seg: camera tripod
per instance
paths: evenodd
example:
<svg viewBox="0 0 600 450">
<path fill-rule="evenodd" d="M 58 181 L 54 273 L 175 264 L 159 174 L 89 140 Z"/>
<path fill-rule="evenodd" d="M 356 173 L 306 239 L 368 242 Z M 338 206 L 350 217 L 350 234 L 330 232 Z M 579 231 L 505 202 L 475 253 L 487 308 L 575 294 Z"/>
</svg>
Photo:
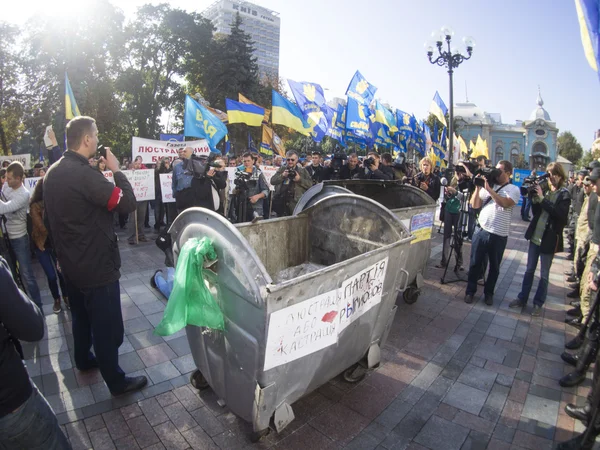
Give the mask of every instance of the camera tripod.
<svg viewBox="0 0 600 450">
<path fill-rule="evenodd" d="M 458 223 L 454 228 L 452 235 L 451 233 L 450 250 L 446 262 L 443 275 L 441 279 L 441 284 L 447 284 L 462 281 L 466 282 L 467 280 L 461 277 L 457 269 L 454 272 L 457 279 L 450 280 L 446 280 L 447 271 L 454 252 L 458 251 L 462 251 L 462 247 L 464 238 L 468 233 L 468 208 L 470 196 L 470 192 L 465 189 L 462 193 L 461 205 L 460 206 Z M 450 214 L 447 210 L 444 214 Z"/>
</svg>

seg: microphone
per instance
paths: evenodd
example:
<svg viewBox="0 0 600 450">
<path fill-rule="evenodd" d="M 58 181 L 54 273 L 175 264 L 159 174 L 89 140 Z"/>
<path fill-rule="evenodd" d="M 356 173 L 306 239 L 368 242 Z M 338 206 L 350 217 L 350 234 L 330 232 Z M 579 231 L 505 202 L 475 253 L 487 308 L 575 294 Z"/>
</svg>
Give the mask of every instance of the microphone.
<svg viewBox="0 0 600 450">
<path fill-rule="evenodd" d="M 446 178 L 444 177 L 443 176 L 440 180 L 441 185 L 443 186 L 447 186 L 448 184 L 448 182 Z"/>
</svg>

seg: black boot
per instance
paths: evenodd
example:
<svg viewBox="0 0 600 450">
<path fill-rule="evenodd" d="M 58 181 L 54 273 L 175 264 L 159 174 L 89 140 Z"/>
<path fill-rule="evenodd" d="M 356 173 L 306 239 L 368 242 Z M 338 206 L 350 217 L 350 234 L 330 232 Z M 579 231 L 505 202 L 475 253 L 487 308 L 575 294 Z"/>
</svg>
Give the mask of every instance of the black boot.
<svg viewBox="0 0 600 450">
<path fill-rule="evenodd" d="M 582 407 L 579 407 L 573 404 L 567 404 L 564 410 L 569 416 L 587 424 L 589 422 L 591 415 L 591 409 L 590 405 L 586 400 L 586 404 Z"/>
<path fill-rule="evenodd" d="M 579 290 L 575 289 L 574 289 L 570 292 L 566 294 L 567 298 L 579 298 Z"/>
<path fill-rule="evenodd" d="M 585 380 L 587 370 L 596 357 L 598 352 L 597 334 L 595 332 L 594 335 L 586 337 L 586 341 L 580 351 L 578 352 L 576 365 L 574 371 L 564 376 L 559 380 L 559 384 L 563 387 L 570 387 L 578 385 Z"/>
<path fill-rule="evenodd" d="M 575 367 L 577 364 L 579 358 L 578 354 L 572 354 L 567 352 L 563 352 L 561 355 L 561 359 L 566 363 L 570 365 Z"/>
<path fill-rule="evenodd" d="M 583 345 L 584 341 L 584 339 L 578 335 L 566 344 L 565 347 L 566 348 L 570 350 L 574 350 L 578 349 Z"/>
</svg>

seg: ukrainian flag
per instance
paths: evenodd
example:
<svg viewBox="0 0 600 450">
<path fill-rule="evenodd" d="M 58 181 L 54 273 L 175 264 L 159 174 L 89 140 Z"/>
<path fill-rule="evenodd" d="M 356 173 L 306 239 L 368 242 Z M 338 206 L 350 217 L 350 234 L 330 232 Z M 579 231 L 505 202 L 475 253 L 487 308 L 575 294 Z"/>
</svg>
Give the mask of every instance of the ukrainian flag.
<svg viewBox="0 0 600 450">
<path fill-rule="evenodd" d="M 302 113 L 297 105 L 286 99 L 274 90 L 272 92 L 272 123 L 284 125 L 304 135 L 309 136 L 312 128 L 305 120 Z"/>
<path fill-rule="evenodd" d="M 580 27 L 580 31 L 582 43 L 587 61 L 594 71 L 598 72 L 600 56 L 600 12 L 598 4 L 598 0 L 575 0 L 576 10 Z"/>
<path fill-rule="evenodd" d="M 447 126 L 445 115 L 448 111 L 446 106 L 440 96 L 437 90 L 430 105 L 429 112 L 435 116 L 445 126 Z"/>
<path fill-rule="evenodd" d="M 226 98 L 226 106 L 229 124 L 238 123 L 244 123 L 250 126 L 261 126 L 264 117 L 265 109 L 258 106 L 239 102 Z"/>
<path fill-rule="evenodd" d="M 73 119 L 75 117 L 81 115 L 75 100 L 73 92 L 71 88 L 67 73 L 65 73 L 65 104 L 66 112 L 65 110 L 66 115 L 65 116 L 67 120 Z"/>
</svg>

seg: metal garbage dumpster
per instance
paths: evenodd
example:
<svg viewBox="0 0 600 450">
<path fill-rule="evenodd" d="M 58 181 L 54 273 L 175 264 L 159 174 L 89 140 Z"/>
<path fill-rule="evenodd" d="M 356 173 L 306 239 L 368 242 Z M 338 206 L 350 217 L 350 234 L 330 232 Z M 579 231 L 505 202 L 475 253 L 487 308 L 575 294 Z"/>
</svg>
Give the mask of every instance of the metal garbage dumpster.
<svg viewBox="0 0 600 450">
<path fill-rule="evenodd" d="M 436 202 L 425 192 L 413 186 L 404 184 L 400 181 L 370 180 L 330 180 L 313 186 L 302 196 L 294 210 L 294 214 L 300 213 L 304 208 L 309 207 L 324 198 L 341 193 L 354 193 L 374 200 L 392 211 L 415 237 L 409 250 L 408 264 L 405 268 L 409 273 L 409 284 L 402 294 L 406 303 L 412 304 L 418 299 L 431 249 L 431 241 L 436 209 Z"/>
<path fill-rule="evenodd" d="M 204 273 L 204 281 L 224 314 L 226 329 L 222 332 L 188 325 L 186 331 L 195 364 L 208 384 L 233 412 L 253 425 L 255 441 L 267 431 L 272 417 L 279 432 L 294 418 L 291 404 L 360 361 L 369 369 L 380 363 L 380 348 L 384 345 L 396 311 L 395 300 L 399 284 L 406 286 L 408 273 L 399 268 L 405 267 L 412 236 L 396 216 L 376 202 L 361 196 L 346 194 L 324 199 L 296 216 L 233 225 L 222 216 L 202 208 L 190 208 L 178 216 L 170 229 L 175 257 L 188 238 L 208 236 L 212 241 L 218 259 Z"/>
</svg>

